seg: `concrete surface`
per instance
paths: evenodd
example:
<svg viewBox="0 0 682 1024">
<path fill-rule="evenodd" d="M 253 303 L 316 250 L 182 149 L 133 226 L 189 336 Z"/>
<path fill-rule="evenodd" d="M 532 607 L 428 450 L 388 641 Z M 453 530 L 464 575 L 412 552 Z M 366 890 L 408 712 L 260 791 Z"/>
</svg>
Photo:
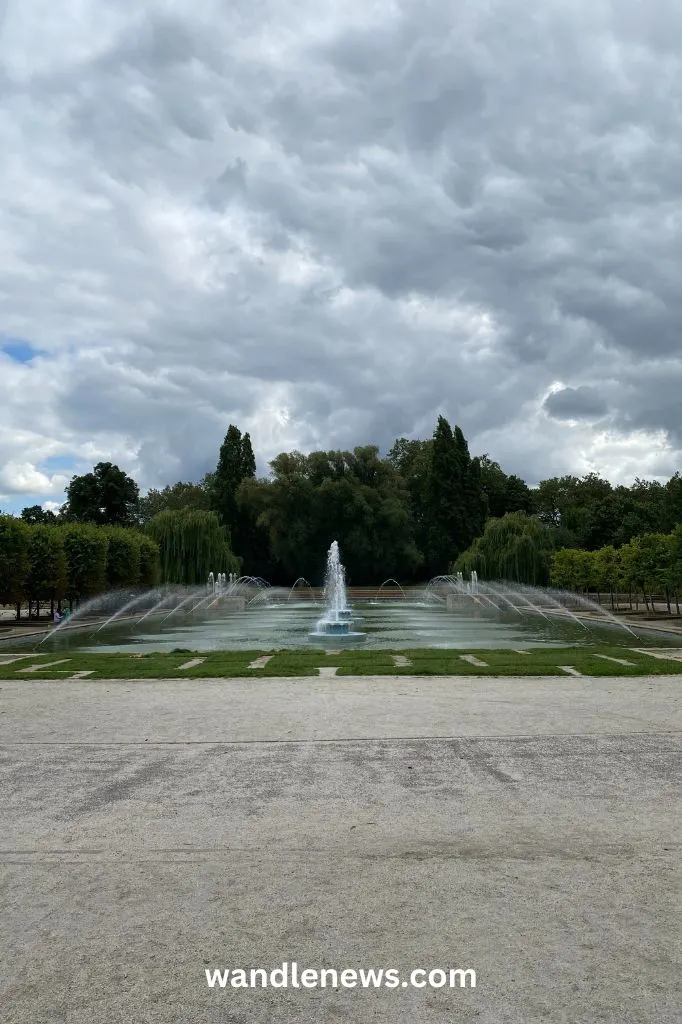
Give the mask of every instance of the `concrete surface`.
<svg viewBox="0 0 682 1024">
<path fill-rule="evenodd" d="M 679 1021 L 680 929 L 680 678 L 576 679 L 349 678 L 280 680 L 0 682 L 0 910 L 0 1018 L 4 1024 L 258 1024 L 262 1022 L 413 1022 L 666 1024 Z M 293 961 L 306 968 L 395 967 L 405 979 L 415 967 L 474 968 L 476 989 L 208 989 L 204 968 L 273 967 Z"/>
</svg>

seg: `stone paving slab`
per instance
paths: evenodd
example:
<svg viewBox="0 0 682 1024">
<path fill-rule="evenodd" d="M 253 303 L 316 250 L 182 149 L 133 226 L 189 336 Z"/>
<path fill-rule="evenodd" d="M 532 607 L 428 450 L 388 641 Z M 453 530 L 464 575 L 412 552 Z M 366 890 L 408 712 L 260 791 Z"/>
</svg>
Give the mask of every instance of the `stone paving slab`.
<svg viewBox="0 0 682 1024">
<path fill-rule="evenodd" d="M 2 1024 L 270 1024 L 408 1021 L 415 1024 L 536 1024 L 547 1021 L 678 1024 L 680 819 L 680 682 L 672 677 L 491 679 L 383 677 L 287 679 L 132 681 L 0 681 L 0 963 Z M 477 989 L 208 990 L 205 967 L 275 967 L 294 960 L 302 967 L 396 967 L 404 978 L 416 967 L 473 967 L 477 973 Z"/>
</svg>

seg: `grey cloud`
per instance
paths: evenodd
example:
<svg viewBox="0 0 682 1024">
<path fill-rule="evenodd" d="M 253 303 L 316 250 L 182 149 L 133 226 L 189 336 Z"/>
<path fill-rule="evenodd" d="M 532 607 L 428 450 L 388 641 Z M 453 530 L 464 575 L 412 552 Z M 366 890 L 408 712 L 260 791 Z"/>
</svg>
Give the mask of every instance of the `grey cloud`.
<svg viewBox="0 0 682 1024">
<path fill-rule="evenodd" d="M 204 473 L 230 420 L 253 432 L 261 466 L 282 447 L 339 446 L 375 441 L 385 450 L 396 436 L 431 430 L 438 411 L 461 423 L 474 451 L 487 450 L 521 475 L 578 469 L 581 450 L 606 473 L 661 471 L 646 437 L 667 436 L 667 465 L 682 452 L 680 302 L 678 297 L 681 61 L 669 38 L 682 17 L 672 1 L 658 5 L 659 19 L 629 0 L 618 7 L 502 1 L 491 6 L 408 2 L 377 15 L 356 0 L 324 14 L 318 4 L 185 2 L 149 5 L 142 13 L 113 0 L 105 23 L 86 2 L 77 22 L 41 35 L 40 60 L 30 72 L 39 12 L 29 0 L 10 11 L 7 54 L 0 75 L 8 84 L 0 145 L 12 157 L 0 167 L 1 329 L 51 354 L 0 396 L 0 461 L 31 461 L 25 426 L 65 437 L 79 458 L 109 446 L 147 484 Z M 611 449 L 590 424 L 607 413 L 620 447 Z M 537 408 L 553 382 L 584 381 L 549 398 L 540 417 Z"/>
<path fill-rule="evenodd" d="M 604 416 L 608 411 L 608 406 L 595 387 L 585 386 L 580 386 L 576 388 L 566 387 L 549 395 L 544 402 L 544 406 L 548 414 L 558 419 L 595 419 Z"/>
</svg>

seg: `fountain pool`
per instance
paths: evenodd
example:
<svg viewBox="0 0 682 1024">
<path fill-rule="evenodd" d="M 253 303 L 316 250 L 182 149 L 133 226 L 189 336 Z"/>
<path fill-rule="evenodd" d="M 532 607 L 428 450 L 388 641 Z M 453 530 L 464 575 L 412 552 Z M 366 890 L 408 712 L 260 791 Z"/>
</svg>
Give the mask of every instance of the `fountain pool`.
<svg viewBox="0 0 682 1024">
<path fill-rule="evenodd" d="M 586 626 L 563 615 L 518 614 L 504 607 L 498 612 L 488 606 L 476 605 L 453 612 L 444 601 L 426 601 L 409 597 L 373 603 L 366 601 L 353 602 L 353 616 L 361 612 L 364 635 L 358 642 L 365 648 L 384 649 L 433 648 L 447 649 L 553 647 L 604 644 L 638 647 L 662 645 L 682 647 L 682 637 L 637 627 L 636 636 L 607 623 L 589 622 Z M 226 609 L 218 603 L 199 619 L 183 611 L 165 619 L 151 617 L 142 622 L 119 618 L 106 629 L 93 633 L 94 628 L 66 626 L 48 636 L 41 649 L 45 651 L 76 650 L 98 652 L 136 651 L 141 653 L 179 649 L 195 651 L 226 650 L 261 650 L 306 648 L 323 611 L 323 605 L 310 601 L 288 602 L 285 597 L 270 604 L 257 603 L 242 610 Z M 344 646 L 352 645 L 352 639 L 346 639 Z M 24 641 L 35 647 L 35 640 Z"/>
</svg>

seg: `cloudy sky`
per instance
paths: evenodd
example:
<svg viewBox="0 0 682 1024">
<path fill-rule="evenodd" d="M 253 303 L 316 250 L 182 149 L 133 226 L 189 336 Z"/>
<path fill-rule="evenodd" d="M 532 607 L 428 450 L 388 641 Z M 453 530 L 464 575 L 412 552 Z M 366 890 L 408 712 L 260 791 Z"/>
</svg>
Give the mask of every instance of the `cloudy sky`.
<svg viewBox="0 0 682 1024">
<path fill-rule="evenodd" d="M 664 479 L 682 466 L 682 146 L 681 5 L 675 0 L 459 0 L 347 0 L 334 4 L 303 0 L 0 0 L 0 509 L 61 500 L 68 478 L 102 460 L 116 461 L 145 488 L 198 477 L 215 465 L 218 446 L 230 421 L 251 432 L 261 473 L 277 451 L 376 443 L 385 450 L 396 436 L 427 437 L 439 412 L 462 426 L 473 453 L 486 453 L 531 483 L 549 475 L 595 471 L 626 484 L 637 476 Z"/>
</svg>

